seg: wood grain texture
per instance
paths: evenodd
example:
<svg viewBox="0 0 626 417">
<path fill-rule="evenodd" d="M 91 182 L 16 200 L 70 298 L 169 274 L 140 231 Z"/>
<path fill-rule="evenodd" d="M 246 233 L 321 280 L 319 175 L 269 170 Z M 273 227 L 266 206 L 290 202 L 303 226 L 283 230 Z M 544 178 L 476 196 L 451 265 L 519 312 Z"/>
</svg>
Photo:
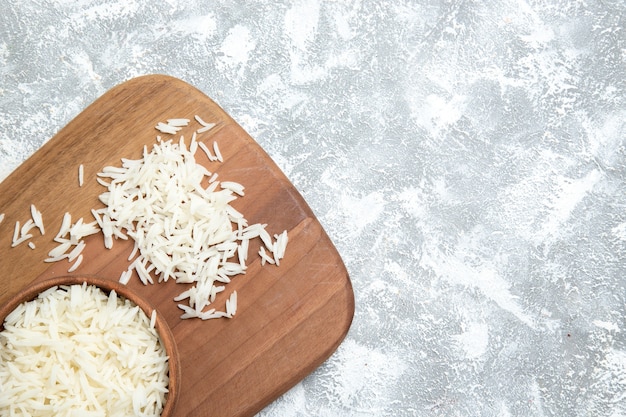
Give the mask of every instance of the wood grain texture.
<svg viewBox="0 0 626 417">
<path fill-rule="evenodd" d="M 252 223 L 267 223 L 270 234 L 289 231 L 289 247 L 279 267 L 261 264 L 254 254 L 260 245 L 251 242 L 247 274 L 235 277 L 214 304 L 221 307 L 232 290 L 238 290 L 238 313 L 233 320 L 179 320 L 180 312 L 172 298 L 185 288 L 173 282 L 144 286 L 134 276 L 128 286 L 150 302 L 171 328 L 181 356 L 181 388 L 176 416 L 251 416 L 289 389 L 317 367 L 333 353 L 346 335 L 354 313 L 354 297 L 346 269 L 334 246 L 302 197 L 271 159 L 247 133 L 211 99 L 185 82 L 168 76 L 151 75 L 133 79 L 112 89 L 86 109 L 0 184 L 0 212 L 6 215 L 0 226 L 0 304 L 33 282 L 67 274 L 69 262 L 44 263 L 65 212 L 71 213 L 73 220 L 93 221 L 89 209 L 101 207 L 97 196 L 106 190 L 95 181 L 96 174 L 106 165 L 119 165 L 120 158 L 140 159 L 144 145 L 151 147 L 158 133 L 153 126 L 169 118 L 193 118 L 196 114 L 217 126 L 197 138 L 211 147 L 216 140 L 225 159 L 223 163 L 210 162 L 199 150 L 197 160 L 222 180 L 238 181 L 246 187 L 246 195 L 232 203 Z M 101 234 L 86 239 L 83 264 L 73 273 L 95 275 L 115 281 L 127 267 L 132 243 L 118 240 L 110 251 L 104 248 Z M 34 250 L 24 243 L 12 249 L 11 244 L 15 222 L 29 220 L 31 203 L 43 213 L 46 235 L 33 234 Z M 85 185 L 78 187 L 78 166 L 84 164 Z M 190 138 L 191 130 L 179 132 Z"/>
</svg>

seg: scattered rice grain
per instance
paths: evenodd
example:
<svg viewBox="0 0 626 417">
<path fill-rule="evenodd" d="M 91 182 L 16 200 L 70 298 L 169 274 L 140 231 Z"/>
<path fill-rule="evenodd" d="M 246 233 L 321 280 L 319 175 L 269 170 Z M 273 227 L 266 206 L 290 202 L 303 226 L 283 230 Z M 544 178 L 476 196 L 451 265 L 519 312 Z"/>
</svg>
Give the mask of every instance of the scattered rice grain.
<svg viewBox="0 0 626 417">
<path fill-rule="evenodd" d="M 68 269 L 68 273 L 74 272 L 81 264 L 83 260 L 83 256 L 81 253 L 76 259 L 76 260 L 72 266 Z"/>
<path fill-rule="evenodd" d="M 42 215 L 40 211 L 33 205 L 31 203 L 31 216 L 33 221 L 35 225 L 40 231 L 41 235 L 45 235 L 45 230 Z"/>
<path fill-rule="evenodd" d="M 220 151 L 217 141 L 214 141 L 213 144 L 213 148 L 216 159 L 220 162 L 223 162 L 223 157 Z"/>
<path fill-rule="evenodd" d="M 176 127 L 181 127 L 186 126 L 188 125 L 190 120 L 185 118 L 176 118 L 172 119 L 168 119 L 167 122 L 168 125 Z"/>
<path fill-rule="evenodd" d="M 216 159 L 215 155 L 214 157 L 213 155 L 204 142 L 198 142 L 198 145 L 202 150 L 210 161 L 215 161 Z"/>
<path fill-rule="evenodd" d="M 160 122 L 154 127 L 158 130 L 163 133 L 172 134 L 176 134 L 179 130 L 180 132 L 181 128 Z"/>
<path fill-rule="evenodd" d="M 78 177 L 79 187 L 82 187 L 84 183 L 84 168 L 83 164 L 80 164 L 78 170 Z"/>
</svg>

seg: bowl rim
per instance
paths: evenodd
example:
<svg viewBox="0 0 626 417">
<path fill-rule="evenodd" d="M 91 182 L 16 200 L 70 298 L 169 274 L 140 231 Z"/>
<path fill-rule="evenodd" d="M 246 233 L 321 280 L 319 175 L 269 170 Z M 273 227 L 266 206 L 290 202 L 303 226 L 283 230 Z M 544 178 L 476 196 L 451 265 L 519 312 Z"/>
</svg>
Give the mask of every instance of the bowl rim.
<svg viewBox="0 0 626 417">
<path fill-rule="evenodd" d="M 34 300 L 39 294 L 52 287 L 58 286 L 82 284 L 93 285 L 108 293 L 115 291 L 117 295 L 128 299 L 134 303 L 150 318 L 153 310 L 157 310 L 153 305 L 131 288 L 119 282 L 91 275 L 70 275 L 54 277 L 31 283 L 10 298 L 4 305 L 0 306 L 0 331 L 4 330 L 4 324 L 6 317 L 22 303 Z M 163 408 L 159 417 L 173 417 L 179 394 L 180 374 L 179 355 L 175 339 L 169 326 L 163 316 L 156 313 L 155 328 L 168 356 L 168 372 L 169 376 L 167 397 Z"/>
</svg>

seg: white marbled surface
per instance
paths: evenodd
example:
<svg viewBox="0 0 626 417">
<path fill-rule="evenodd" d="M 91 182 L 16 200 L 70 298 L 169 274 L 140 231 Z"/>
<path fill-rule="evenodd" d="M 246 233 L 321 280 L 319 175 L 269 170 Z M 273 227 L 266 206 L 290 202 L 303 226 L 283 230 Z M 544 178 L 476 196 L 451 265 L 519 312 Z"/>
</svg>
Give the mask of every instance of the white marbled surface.
<svg viewBox="0 0 626 417">
<path fill-rule="evenodd" d="M 0 0 L 0 180 L 5 177 L 99 95 L 129 78 L 148 73 L 164 73 L 186 80 L 213 98 L 257 139 L 304 195 L 337 246 L 351 274 L 357 302 L 352 330 L 333 358 L 259 414 L 263 416 L 626 416 L 626 3 L 621 0 L 420 0 L 406 1 L 342 0 L 246 1 L 150 0 Z"/>
</svg>

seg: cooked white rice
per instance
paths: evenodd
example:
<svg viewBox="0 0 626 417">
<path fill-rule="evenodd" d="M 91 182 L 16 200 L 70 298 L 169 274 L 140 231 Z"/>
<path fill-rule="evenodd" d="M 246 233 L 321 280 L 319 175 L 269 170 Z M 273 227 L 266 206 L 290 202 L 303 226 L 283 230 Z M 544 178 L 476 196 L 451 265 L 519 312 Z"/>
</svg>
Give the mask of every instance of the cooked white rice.
<svg viewBox="0 0 626 417">
<path fill-rule="evenodd" d="M 135 241 L 129 269 L 121 274 L 120 282 L 129 283 L 132 270 L 145 285 L 154 283 L 154 277 L 161 281 L 172 279 L 179 283 L 194 284 L 191 288 L 178 295 L 174 301 L 187 300 L 187 304 L 178 304 L 183 312 L 182 318 L 201 318 L 232 317 L 236 311 L 237 296 L 229 298 L 224 313 L 209 307 L 224 287 L 215 283 L 228 284 L 232 277 L 246 272 L 247 250 L 250 239 L 261 236 L 265 249 L 260 254 L 263 263 L 276 263 L 285 253 L 275 251 L 287 241 L 274 242 L 262 224 L 249 226 L 245 217 L 230 204 L 244 195 L 244 185 L 231 181 L 217 182 L 217 176 L 195 161 L 195 152 L 200 148 L 210 161 L 224 161 L 217 142 L 213 142 L 213 154 L 203 141 L 197 141 L 198 129 L 193 134 L 188 148 L 182 135 L 178 141 L 157 139 L 151 150 L 144 148 L 143 157 L 137 160 L 122 159 L 121 166 L 105 167 L 98 175 L 101 184 L 107 187 L 107 191 L 101 194 L 100 199 L 106 208 L 93 211 L 103 233 L 106 247 L 110 248 L 116 235 L 127 235 Z M 186 119 L 168 119 L 168 124 L 158 124 L 156 128 L 162 132 L 173 131 L 186 123 Z M 204 128 L 213 126 L 196 115 L 195 120 Z"/>
<path fill-rule="evenodd" d="M 27 415 L 34 417 L 45 416 L 159 416 L 165 403 L 168 390 L 168 358 L 154 326 L 155 312 L 149 317 L 134 303 L 117 295 L 114 291 L 107 295 L 97 287 L 84 284 L 50 288 L 34 300 L 19 305 L 5 320 L 4 330 L 0 332 L 0 416 Z"/>
<path fill-rule="evenodd" d="M 216 159 L 220 162 L 223 162 L 223 157 L 219 148 L 217 141 L 214 141 L 213 144 L 213 148 Z"/>
<path fill-rule="evenodd" d="M 41 235 L 45 235 L 45 230 L 41 213 L 32 203 L 30 207 L 31 218 L 21 225 L 19 221 L 16 221 L 12 241 L 12 247 L 15 247 L 33 238 L 32 230 L 38 228 Z M 4 213 L 0 219 L 0 223 L 4 217 Z"/>
<path fill-rule="evenodd" d="M 71 214 L 65 212 L 59 231 L 53 240 L 59 245 L 49 251 L 48 256 L 44 261 L 47 262 L 57 262 L 65 259 L 72 264 L 67 272 L 74 272 L 81 264 L 83 259 L 82 252 L 86 246 L 84 239 L 88 236 L 99 233 L 101 229 L 96 221 L 89 223 L 85 223 L 81 217 L 76 223 L 72 224 Z"/>
<path fill-rule="evenodd" d="M 199 142 L 198 145 L 206 155 L 210 162 L 218 160 L 217 159 L 211 152 L 207 146 L 203 142 Z"/>
<path fill-rule="evenodd" d="M 40 211 L 34 206 L 36 205 L 31 205 L 31 216 L 35 226 L 39 229 L 41 235 L 45 235 L 45 230 L 42 215 Z"/>
<path fill-rule="evenodd" d="M 82 187 L 84 183 L 84 168 L 83 164 L 80 164 L 79 166 L 78 173 L 78 177 L 79 187 Z"/>
<path fill-rule="evenodd" d="M 195 119 L 202 127 L 197 130 L 196 133 L 200 134 L 208 131 L 213 128 L 216 124 L 214 123 L 208 123 L 203 120 L 200 116 L 196 115 Z"/>
<path fill-rule="evenodd" d="M 68 270 L 69 273 L 73 272 L 79 267 L 82 262 L 83 258 L 83 256 L 81 253 L 76 259 L 73 264 Z"/>
<path fill-rule="evenodd" d="M 106 207 L 91 210 L 95 222 L 85 223 L 82 218 L 72 225 L 71 213 L 65 213 L 59 230 L 54 240 L 58 245 L 49 252 L 45 262 L 57 262 L 66 259 L 71 265 L 67 272 L 75 272 L 82 263 L 86 237 L 101 232 L 104 237 L 104 248 L 111 249 L 115 240 L 131 238 L 134 242 L 127 270 L 121 273 L 119 281 L 127 285 L 134 273 L 145 284 L 172 279 L 179 283 L 193 284 L 190 290 L 182 292 L 174 301 L 187 300 L 187 308 L 180 304 L 183 318 L 197 317 L 202 319 L 233 316 L 237 309 L 237 295 L 229 297 L 225 311 L 220 312 L 209 307 L 224 287 L 215 283 L 228 284 L 233 276 L 245 274 L 247 267 L 249 240 L 257 238 L 261 239 L 262 245 L 258 253 L 262 264 L 279 264 L 285 253 L 287 238 L 286 231 L 271 238 L 264 224 L 249 224 L 243 215 L 230 204 L 245 194 L 243 185 L 233 181 L 218 181 L 218 175 L 196 162 L 195 155 L 199 148 L 211 162 L 222 162 L 224 158 L 216 141 L 212 143 L 213 153 L 197 135 L 216 126 L 195 115 L 195 120 L 202 127 L 193 131 L 189 148 L 182 135 L 178 141 L 163 140 L 158 135 L 152 150 L 144 147 L 142 159 L 133 160 L 122 158 L 120 166 L 107 166 L 97 176 L 97 182 L 108 189 L 99 198 Z M 32 238 L 31 230 L 36 227 L 44 234 L 43 218 L 33 204 L 31 210 L 32 219 L 21 226 L 16 222 L 12 245 L 16 246 Z M 172 118 L 155 126 L 161 133 L 176 134 L 189 124 L 190 119 Z M 83 164 L 79 168 L 79 185 L 83 183 Z"/>
</svg>

